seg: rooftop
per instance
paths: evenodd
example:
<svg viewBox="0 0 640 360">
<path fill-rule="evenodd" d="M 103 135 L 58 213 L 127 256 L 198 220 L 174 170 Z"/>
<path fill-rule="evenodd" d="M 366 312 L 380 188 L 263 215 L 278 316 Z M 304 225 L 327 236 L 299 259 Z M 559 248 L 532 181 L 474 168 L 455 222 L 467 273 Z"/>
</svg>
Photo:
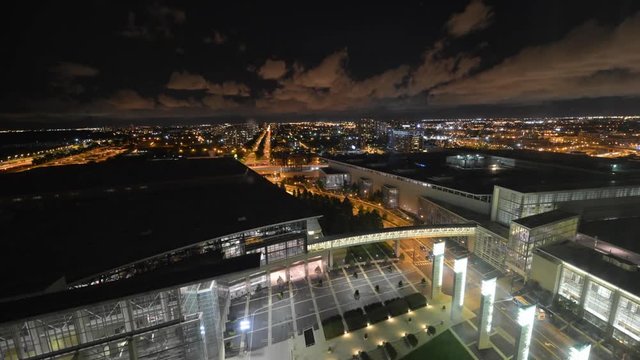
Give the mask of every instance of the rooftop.
<svg viewBox="0 0 640 360">
<path fill-rule="evenodd" d="M 560 221 L 566 219 L 579 217 L 579 215 L 568 212 L 561 210 L 554 210 L 514 220 L 512 221 L 530 229 Z"/>
<path fill-rule="evenodd" d="M 188 267 L 182 266 L 174 266 L 128 279 L 86 287 L 51 293 L 15 300 L 0 303 L 0 323 L 22 319 L 33 316 L 41 315 L 64 310 L 71 310 L 76 307 L 84 306 L 110 300 L 114 300 L 151 291 L 186 285 L 207 280 L 230 273 L 259 267 L 260 261 L 258 254 L 249 254 L 230 259 L 211 258 L 197 264 L 190 263 Z"/>
<path fill-rule="evenodd" d="M 638 233 L 640 233 L 640 217 L 631 217 L 629 218 L 620 218 L 586 222 L 581 222 L 579 231 L 590 236 L 638 253 L 640 253 L 640 243 L 638 243 Z"/>
<path fill-rule="evenodd" d="M 486 166 L 479 169 L 462 169 L 447 165 L 446 160 L 448 156 L 469 154 L 472 150 L 452 149 L 427 153 L 371 155 L 353 155 L 335 156 L 330 159 L 354 165 L 476 194 L 491 194 L 495 185 L 501 186 L 523 192 L 550 191 L 630 185 L 640 184 L 640 163 L 627 160 L 616 160 L 596 158 L 580 155 L 574 155 L 528 151 L 492 151 L 472 152 L 485 156 Z M 493 169 L 490 165 L 495 164 L 497 157 L 517 160 L 515 168 L 501 165 Z M 616 174 L 611 171 L 614 162 L 618 165 Z"/>
<path fill-rule="evenodd" d="M 63 276 L 70 282 L 150 257 L 225 235 L 313 216 L 305 205 L 232 158 L 210 159 L 166 161 L 149 161 L 142 159 L 119 159 L 98 164 L 39 169 L 32 172 L 0 175 L 0 226 L 2 230 L 3 250 L 0 255 L 0 281 L 3 285 L 3 295 L 38 290 Z"/>
<path fill-rule="evenodd" d="M 344 171 L 342 171 L 328 167 L 327 167 L 319 169 L 324 173 L 327 174 L 344 174 Z"/>
<path fill-rule="evenodd" d="M 561 260 L 574 266 L 635 295 L 640 296 L 640 282 L 637 281 L 639 272 L 626 270 L 604 259 L 605 255 L 612 257 L 612 255 L 605 254 L 588 247 L 583 246 L 571 241 L 565 241 L 560 243 L 544 246 L 535 250 L 549 254 Z M 619 259 L 619 261 L 624 263 L 629 262 L 624 259 Z"/>
</svg>

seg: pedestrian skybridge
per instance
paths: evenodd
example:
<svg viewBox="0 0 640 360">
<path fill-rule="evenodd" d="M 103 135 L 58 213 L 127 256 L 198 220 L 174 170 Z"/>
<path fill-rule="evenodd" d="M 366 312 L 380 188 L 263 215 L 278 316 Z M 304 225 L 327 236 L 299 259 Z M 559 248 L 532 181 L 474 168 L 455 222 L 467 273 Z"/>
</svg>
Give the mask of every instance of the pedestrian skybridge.
<svg viewBox="0 0 640 360">
<path fill-rule="evenodd" d="M 425 225 L 388 228 L 374 231 L 354 234 L 324 237 L 313 243 L 307 245 L 308 252 L 313 252 L 341 248 L 390 240 L 398 240 L 415 238 L 434 237 L 447 237 L 470 236 L 475 234 L 477 224 L 465 224 Z"/>
</svg>

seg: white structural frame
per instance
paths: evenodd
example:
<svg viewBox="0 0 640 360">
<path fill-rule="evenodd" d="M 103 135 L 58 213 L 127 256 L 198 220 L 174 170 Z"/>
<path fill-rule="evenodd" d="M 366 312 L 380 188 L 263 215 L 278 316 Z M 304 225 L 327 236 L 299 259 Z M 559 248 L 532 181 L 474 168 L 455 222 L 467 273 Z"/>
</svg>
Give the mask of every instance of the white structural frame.
<svg viewBox="0 0 640 360">
<path fill-rule="evenodd" d="M 426 237 L 445 237 L 468 236 L 475 235 L 476 225 L 440 225 L 442 226 L 424 227 L 406 227 L 395 230 L 356 235 L 333 239 L 307 245 L 308 252 L 317 252 L 327 250 L 347 247 L 372 243 L 390 240 L 396 240 Z"/>
</svg>

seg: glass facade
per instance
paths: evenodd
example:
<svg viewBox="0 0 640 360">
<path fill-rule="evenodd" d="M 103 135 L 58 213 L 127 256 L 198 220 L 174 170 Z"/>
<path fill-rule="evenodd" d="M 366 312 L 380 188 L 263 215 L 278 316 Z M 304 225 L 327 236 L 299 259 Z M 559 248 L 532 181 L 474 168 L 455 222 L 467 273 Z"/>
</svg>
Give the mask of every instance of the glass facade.
<svg viewBox="0 0 640 360">
<path fill-rule="evenodd" d="M 37 317 L 22 321 L 0 325 L 0 353 L 2 359 L 13 360 L 35 358 L 66 359 L 141 359 L 145 358 L 182 359 L 217 359 L 219 354 L 207 354 L 206 344 L 212 334 L 205 334 L 205 322 L 200 311 L 187 312 L 188 287 L 157 291 Z M 215 337 L 211 337 L 211 342 L 215 342 Z"/>
<path fill-rule="evenodd" d="M 575 303 L 580 303 L 585 280 L 585 276 L 570 269 L 566 267 L 562 268 L 562 273 L 558 293 L 565 298 Z"/>
<path fill-rule="evenodd" d="M 615 318 L 613 324 L 616 329 L 613 336 L 624 342 L 630 342 L 629 340 L 617 333 L 622 333 L 633 339 L 633 346 L 640 340 L 640 303 L 624 295 L 620 297 Z"/>
<path fill-rule="evenodd" d="M 533 253 L 534 249 L 541 246 L 550 244 L 573 238 L 576 235 L 579 217 L 575 216 L 566 219 L 543 225 L 531 229 L 512 221 L 509 232 L 509 244 L 508 257 L 507 261 L 511 268 L 525 277 L 530 270 Z"/>
<path fill-rule="evenodd" d="M 605 334 L 630 347 L 636 347 L 640 345 L 640 298 L 571 265 L 563 262 L 557 290 L 557 295 L 578 304 L 576 314 L 581 316 L 587 321 L 601 330 Z"/>
<path fill-rule="evenodd" d="M 269 262 L 269 253 L 273 252 L 273 261 L 304 252 L 304 246 L 307 236 L 307 220 L 304 219 L 241 232 L 205 241 L 192 246 L 164 254 L 105 273 L 70 284 L 72 286 L 84 286 L 92 284 L 117 280 L 130 277 L 160 267 L 179 262 L 190 257 L 214 251 L 221 251 L 225 258 L 237 257 L 246 253 L 262 252 L 262 265 Z M 281 249 L 270 248 L 273 244 L 286 243 L 286 251 L 282 252 Z"/>
<path fill-rule="evenodd" d="M 496 186 L 494 192 L 494 198 L 497 203 L 495 206 L 495 211 L 492 215 L 492 220 L 504 225 L 508 226 L 512 220 L 538 214 L 556 209 L 559 203 L 571 201 L 583 201 L 636 196 L 640 196 L 640 187 L 636 186 L 620 187 L 609 187 L 589 189 L 582 189 L 548 192 L 524 193 L 501 187 Z M 499 192 L 496 198 L 496 192 Z"/>
<path fill-rule="evenodd" d="M 588 312 L 606 323 L 610 316 L 613 297 L 613 290 L 603 285 L 593 281 L 590 281 L 587 290 L 584 306 L 584 310 Z"/>
<path fill-rule="evenodd" d="M 497 235 L 487 230 L 482 227 L 478 227 L 476 231 L 476 237 L 473 252 L 481 258 L 489 263 L 498 269 L 503 269 L 507 251 L 508 245 L 507 239 Z"/>
</svg>

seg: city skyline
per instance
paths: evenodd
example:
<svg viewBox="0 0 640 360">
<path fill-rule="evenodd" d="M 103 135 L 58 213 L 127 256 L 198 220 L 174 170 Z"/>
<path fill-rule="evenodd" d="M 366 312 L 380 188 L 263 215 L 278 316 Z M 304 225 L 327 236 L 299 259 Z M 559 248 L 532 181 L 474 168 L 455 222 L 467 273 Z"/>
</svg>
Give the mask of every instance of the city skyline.
<svg viewBox="0 0 640 360">
<path fill-rule="evenodd" d="M 474 0 L 435 5 L 419 2 L 397 7 L 324 4 L 297 10 L 287 4 L 273 5 L 244 3 L 207 6 L 166 2 L 115 5 L 102 3 L 41 5 L 28 9 L 15 4 L 3 36 L 11 54 L 2 72 L 7 84 L 0 96 L 0 126 L 9 128 L 58 126 L 62 124 L 89 125 L 140 123 L 155 124 L 256 120 L 338 120 L 364 117 L 389 118 L 545 116 L 582 115 L 625 115 L 638 113 L 640 47 L 633 41 L 640 28 L 639 4 L 631 2 L 547 2 L 543 4 L 512 4 Z"/>
</svg>

